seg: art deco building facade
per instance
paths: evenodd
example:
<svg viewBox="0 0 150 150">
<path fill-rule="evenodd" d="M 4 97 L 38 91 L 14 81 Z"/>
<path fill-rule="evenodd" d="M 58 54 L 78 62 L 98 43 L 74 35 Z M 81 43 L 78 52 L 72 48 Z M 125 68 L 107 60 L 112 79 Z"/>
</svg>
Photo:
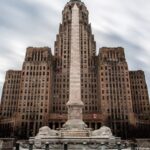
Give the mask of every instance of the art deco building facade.
<svg viewBox="0 0 150 150">
<path fill-rule="evenodd" d="M 129 72 L 127 63 L 125 58 L 124 49 L 119 47 L 117 48 L 102 48 L 100 49 L 99 58 L 99 67 L 98 71 L 99 89 L 99 96 L 101 104 L 101 112 L 103 116 L 104 122 L 109 122 L 110 125 L 112 129 L 116 131 L 117 130 L 122 133 L 123 133 L 124 130 L 127 130 L 129 124 L 134 126 L 135 122 L 135 117 L 133 112 L 131 92 L 130 83 Z"/>
<path fill-rule="evenodd" d="M 24 132 L 25 130 L 28 135 L 32 134 L 27 132 L 33 132 L 33 134 L 35 134 L 34 132 L 38 130 L 39 128 L 40 127 L 45 125 L 48 124 L 48 120 L 52 98 L 52 89 L 51 85 L 52 79 L 52 59 L 51 50 L 48 48 L 28 48 L 27 51 L 24 63 L 23 64 L 21 81 L 20 85 L 20 93 L 18 105 L 18 111 L 20 119 L 19 118 L 18 126 L 22 128 Z M 33 131 L 28 129 L 33 129 Z"/>
<path fill-rule="evenodd" d="M 89 21 L 89 13 L 84 3 L 79 0 L 70 0 L 66 5 L 62 13 L 62 22 L 60 25 L 55 44 L 54 57 L 51 53 L 51 49 L 46 47 L 40 48 L 28 47 L 26 53 L 25 60 L 21 71 L 7 71 L 1 101 L 1 110 L 0 129 L 1 136 L 27 136 L 35 135 L 40 126 L 49 125 L 52 129 L 60 128 L 67 119 L 67 109 L 66 104 L 69 100 L 70 63 L 72 59 L 71 50 L 71 44 L 74 28 L 76 28 L 79 37 L 77 42 L 80 48 L 81 79 L 81 98 L 84 103 L 83 116 L 84 120 L 90 128 L 96 129 L 103 125 L 107 125 L 111 127 L 115 135 L 125 137 L 129 137 L 128 133 L 134 128 L 138 130 L 140 125 L 143 129 L 150 130 L 149 125 L 150 125 L 149 121 L 150 109 L 148 92 L 144 75 L 144 72 L 140 71 L 129 71 L 127 62 L 125 58 L 124 49 L 120 47 L 116 48 L 101 48 L 98 55 L 96 55 L 96 45 Z M 79 23 L 79 29 L 72 26 L 72 7 L 76 4 L 79 10 L 79 18 L 76 18 Z"/>
<path fill-rule="evenodd" d="M 79 26 L 80 24 L 79 32 L 79 36 L 80 42 L 79 40 L 80 49 L 81 71 L 81 97 L 84 104 L 85 105 L 84 110 L 85 113 L 94 112 L 94 111 L 98 112 L 99 105 L 97 97 L 97 89 L 96 74 L 94 70 L 96 65 L 95 64 L 95 59 L 94 59 L 96 52 L 96 45 L 94 39 L 94 37 L 91 30 L 91 25 L 89 24 L 88 17 L 88 11 L 86 7 L 83 3 L 79 2 L 77 7 L 80 7 L 79 16 Z M 69 99 L 69 79 L 70 61 L 71 57 L 70 53 L 71 45 L 71 35 L 72 37 L 71 30 L 71 24 L 72 20 L 71 16 L 72 12 L 72 7 L 74 4 L 73 2 L 69 2 L 65 7 L 62 14 L 63 14 L 62 24 L 60 24 L 59 33 L 57 36 L 57 39 L 55 43 L 55 66 L 54 87 L 54 94 L 53 107 L 53 111 L 57 113 L 61 111 L 63 113 L 67 112 L 66 104 Z"/>
<path fill-rule="evenodd" d="M 1 109 L 1 114 L 2 116 L 7 118 L 11 117 L 16 113 L 17 109 L 18 102 L 19 98 L 20 82 L 21 76 L 21 71 L 17 71 L 9 70 L 11 71 L 7 71 L 5 81 L 3 88 L 2 99 L 1 97 L 2 101 L 1 104 L 3 107 Z"/>
<path fill-rule="evenodd" d="M 145 76 L 143 71 L 130 71 L 129 74 L 130 75 L 131 89 L 133 105 L 133 109 L 134 113 L 136 113 L 138 115 L 139 119 L 143 119 L 140 117 L 144 117 L 142 116 L 143 114 L 146 118 L 146 116 L 150 114 L 147 114 L 149 109 L 149 97 L 147 87 L 147 85 L 145 80 Z"/>
</svg>

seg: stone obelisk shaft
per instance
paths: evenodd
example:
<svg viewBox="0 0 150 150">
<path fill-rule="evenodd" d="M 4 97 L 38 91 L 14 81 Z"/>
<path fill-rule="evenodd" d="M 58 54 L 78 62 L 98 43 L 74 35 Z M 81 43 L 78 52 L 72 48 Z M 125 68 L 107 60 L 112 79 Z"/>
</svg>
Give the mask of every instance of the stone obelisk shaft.
<svg viewBox="0 0 150 150">
<path fill-rule="evenodd" d="M 82 115 L 83 103 L 81 100 L 81 62 L 80 51 L 80 47 L 79 24 L 79 9 L 76 4 L 75 4 L 72 9 L 72 16 L 71 35 L 71 50 L 70 71 L 70 87 L 69 100 L 67 104 L 68 110 L 68 120 L 65 124 L 64 127 L 66 127 L 68 129 L 76 129 L 81 130 L 85 128 L 86 126 L 84 122 L 82 120 Z"/>
<path fill-rule="evenodd" d="M 70 68 L 70 89 L 69 100 L 67 104 L 68 105 L 78 104 L 79 105 L 83 105 L 82 101 L 81 100 L 81 64 L 80 55 L 79 34 L 79 9 L 76 4 L 75 4 L 73 8 L 72 9 L 72 18 L 71 35 L 71 50 Z"/>
</svg>

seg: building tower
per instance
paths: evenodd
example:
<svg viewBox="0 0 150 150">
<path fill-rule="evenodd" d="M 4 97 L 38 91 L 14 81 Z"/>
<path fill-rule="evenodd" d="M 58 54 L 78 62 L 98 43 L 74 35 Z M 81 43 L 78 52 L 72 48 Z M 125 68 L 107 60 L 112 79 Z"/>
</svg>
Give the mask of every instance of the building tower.
<svg viewBox="0 0 150 150">
<path fill-rule="evenodd" d="M 18 104 L 19 100 L 20 88 L 21 75 L 21 71 L 11 70 L 10 70 L 6 72 L 5 82 L 3 88 L 2 98 L 1 98 L 0 115 L 1 119 L 3 119 L 3 120 L 0 124 L 0 135 L 1 137 L 5 137 L 14 136 L 15 125 L 14 127 L 14 125 L 16 120 L 17 114 Z"/>
<path fill-rule="evenodd" d="M 131 71 L 129 72 L 130 78 L 131 89 L 132 97 L 133 106 L 133 110 L 137 118 L 137 127 L 136 125 L 137 131 L 135 133 L 136 137 L 145 137 L 149 138 L 150 136 L 150 124 L 149 126 L 150 120 L 150 106 L 149 99 L 148 90 L 145 78 L 145 75 L 143 71 L 141 70 L 137 70 L 139 71 Z"/>
<path fill-rule="evenodd" d="M 29 47 L 27 50 L 25 60 L 23 64 L 22 70 L 22 74 L 20 92 L 20 97 L 18 105 L 18 112 L 19 116 L 18 121 L 18 128 L 20 128 L 20 132 L 18 133 L 23 136 L 27 135 L 27 137 L 36 134 L 38 130 L 41 126 L 48 125 L 48 121 L 50 110 L 51 97 L 52 93 L 51 87 L 52 73 L 52 60 L 51 49 L 47 48 L 48 47 L 42 48 L 37 48 Z"/>
<path fill-rule="evenodd" d="M 131 85 L 131 89 L 133 104 L 133 110 L 135 114 L 137 114 L 139 119 L 143 119 L 143 114 L 145 117 L 150 115 L 150 111 L 149 98 L 147 86 L 145 79 L 145 75 L 143 71 L 139 70 L 137 71 L 131 71 L 129 72 Z"/>
<path fill-rule="evenodd" d="M 76 20 L 79 21 L 79 44 L 78 42 L 80 53 L 80 58 L 79 58 L 81 70 L 81 99 L 85 105 L 84 110 L 83 108 L 84 113 L 90 113 L 99 112 L 100 108 L 99 103 L 97 97 L 97 90 L 96 73 L 95 64 L 96 48 L 96 44 L 94 40 L 94 37 L 91 30 L 91 25 L 89 24 L 88 15 L 89 14 L 87 9 L 83 2 L 79 0 L 70 0 L 66 5 L 62 13 L 63 14 L 62 23 L 61 25 L 60 23 L 59 34 L 57 35 L 57 39 L 55 43 L 55 52 L 54 56 L 55 62 L 54 74 L 55 74 L 54 78 L 54 82 L 53 105 L 53 109 L 52 109 L 54 113 L 67 113 L 66 103 L 68 102 L 69 98 L 70 85 L 69 84 L 70 73 L 71 51 L 71 42 L 73 34 L 71 25 L 73 20 L 72 19 L 72 7 L 73 7 L 75 3 L 79 9 L 79 18 Z"/>
<path fill-rule="evenodd" d="M 1 111 L 0 111 L 2 116 L 4 117 L 2 118 L 11 118 L 17 110 L 17 108 L 19 97 L 20 83 L 21 75 L 21 71 L 16 71 L 10 70 L 6 72 L 6 76 L 4 85 L 3 89 L 2 98 L 1 107 Z"/>
<path fill-rule="evenodd" d="M 116 135 L 123 135 L 120 133 L 122 133 L 126 134 L 127 133 L 123 132 L 124 130 L 128 132 L 129 132 L 129 126 L 134 126 L 135 124 L 135 118 L 133 113 L 133 109 L 131 93 L 130 82 L 128 66 L 125 58 L 124 49 L 119 47 L 117 48 L 105 48 L 105 47 L 100 49 L 99 58 L 99 90 L 101 105 L 101 110 L 103 119 L 103 123 L 106 124 L 111 127 Z M 122 136 L 126 137 L 128 135 L 124 135 Z"/>
</svg>

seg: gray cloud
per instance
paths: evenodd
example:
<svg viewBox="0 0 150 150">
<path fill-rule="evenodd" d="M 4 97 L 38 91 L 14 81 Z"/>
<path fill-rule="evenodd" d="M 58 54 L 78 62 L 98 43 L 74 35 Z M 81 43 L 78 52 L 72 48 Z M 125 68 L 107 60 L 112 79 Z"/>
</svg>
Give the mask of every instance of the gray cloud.
<svg viewBox="0 0 150 150">
<path fill-rule="evenodd" d="M 55 0 L 55 2 L 51 0 L 11 0 L 1 0 L 0 11 L 0 66 L 1 64 L 0 72 L 0 94 L 5 76 L 5 71 L 9 69 L 21 69 L 21 66 L 24 59 L 26 47 L 31 46 L 48 46 L 53 48 L 56 35 L 58 32 L 59 24 L 61 21 L 61 12 L 63 8 L 66 3 L 66 0 Z M 150 60 L 150 46 L 149 42 L 150 36 L 150 1 L 148 0 L 142 1 L 144 0 L 113 0 L 109 1 L 103 0 L 84 0 L 85 4 L 86 4 L 90 14 L 90 20 L 97 45 L 97 50 L 103 46 L 121 46 L 125 48 L 126 57 L 129 65 L 129 68 L 135 70 L 141 69 L 145 71 L 147 81 L 150 90 L 150 72 L 149 68 Z"/>
</svg>

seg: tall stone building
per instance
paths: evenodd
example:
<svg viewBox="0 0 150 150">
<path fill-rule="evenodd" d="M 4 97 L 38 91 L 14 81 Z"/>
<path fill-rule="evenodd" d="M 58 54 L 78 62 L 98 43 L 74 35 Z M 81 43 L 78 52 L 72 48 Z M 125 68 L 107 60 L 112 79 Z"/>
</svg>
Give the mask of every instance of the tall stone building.
<svg viewBox="0 0 150 150">
<path fill-rule="evenodd" d="M 79 40 L 80 53 L 81 69 L 81 97 L 84 104 L 85 105 L 84 110 L 85 113 L 94 112 L 99 112 L 99 103 L 97 97 L 97 81 L 96 83 L 95 61 L 94 57 L 96 56 L 96 44 L 94 40 L 94 36 L 92 33 L 91 28 L 88 17 L 89 13 L 86 7 L 82 2 L 78 1 L 69 1 L 71 2 L 67 3 L 62 13 L 63 15 L 62 24 L 60 24 L 59 33 L 57 36 L 57 39 L 55 43 L 55 67 L 54 88 L 54 89 L 53 111 L 57 113 L 61 111 L 62 113 L 66 113 L 67 111 L 66 104 L 69 99 L 69 75 L 71 56 L 71 48 L 72 26 L 71 27 L 72 20 L 72 8 L 75 2 L 77 4 L 79 8 Z"/>
<path fill-rule="evenodd" d="M 77 1 L 71 1 L 66 4 L 66 5 L 62 13 L 63 14 L 62 23 L 61 25 L 60 23 L 59 33 L 56 40 L 55 44 L 54 67 L 54 84 L 53 104 L 52 102 L 53 107 L 52 109 L 54 113 L 58 113 L 61 115 L 58 117 L 53 117 L 52 119 L 52 123 L 50 123 L 50 127 L 55 126 L 56 128 L 58 127 L 62 127 L 59 125 L 63 124 L 64 120 L 60 123 L 59 118 L 60 118 L 64 116 L 65 118 L 67 110 L 66 104 L 69 99 L 69 92 L 70 88 L 69 85 L 69 81 L 70 73 L 69 75 L 70 66 L 71 54 L 70 56 L 71 50 L 71 46 L 72 28 L 71 24 L 72 20 L 71 14 L 72 16 L 72 8 L 75 2 L 77 4 L 79 8 L 79 37 L 80 41 L 78 41 L 79 43 L 80 50 L 81 72 L 81 99 L 84 103 L 84 110 L 86 120 L 88 120 L 88 116 L 89 112 L 93 117 L 93 114 L 100 112 L 100 102 L 98 101 L 97 92 L 96 68 L 95 70 L 96 64 L 95 58 L 96 56 L 96 44 L 94 40 L 94 36 L 92 33 L 91 28 L 88 17 L 89 13 L 86 7 L 83 2 Z M 90 122 L 91 126 L 95 127 L 95 126 L 94 122 Z"/>
<path fill-rule="evenodd" d="M 67 109 L 66 104 L 69 99 L 69 91 L 74 89 L 74 85 L 70 84 L 70 80 L 74 79 L 72 83 L 76 84 L 76 81 L 81 81 L 80 92 L 81 99 L 84 103 L 83 118 L 86 123 L 90 128 L 97 129 L 102 125 L 106 125 L 111 127 L 115 135 L 124 137 L 126 138 L 131 136 L 131 129 L 138 130 L 139 125 L 143 127 L 143 129 L 150 130 L 148 126 L 150 125 L 148 118 L 150 110 L 148 92 L 143 72 L 135 72 L 129 71 L 127 62 L 125 58 L 124 49 L 120 47 L 116 48 L 101 48 L 98 55 L 96 55 L 96 45 L 89 21 L 89 13 L 84 3 L 79 0 L 70 0 L 66 5 L 62 13 L 62 19 L 56 39 L 54 53 L 54 57 L 51 53 L 51 49 L 46 47 L 40 48 L 29 47 L 27 50 L 24 63 L 21 71 L 7 72 L 4 85 L 2 97 L 0 123 L 0 132 L 1 136 L 11 136 L 28 137 L 32 135 L 35 135 L 39 127 L 46 125 L 54 129 L 61 128 L 64 123 L 67 119 Z M 70 70 L 71 65 L 76 66 L 80 66 L 80 73 L 76 72 L 76 70 Z M 75 52 L 78 46 L 79 53 Z"/>
<path fill-rule="evenodd" d="M 135 114 L 137 114 L 139 119 L 142 119 L 145 115 L 145 117 L 149 115 L 148 113 L 150 108 L 149 103 L 149 97 L 148 93 L 147 86 L 145 79 L 145 76 L 143 71 L 139 70 L 140 71 L 130 71 L 129 73 L 130 77 L 131 89 L 133 105 L 133 110 Z"/>
<path fill-rule="evenodd" d="M 21 71 L 18 71 L 10 70 L 6 72 L 6 76 L 4 84 L 3 89 L 1 100 L 0 113 L 0 135 L 6 137 L 4 136 L 9 136 L 13 135 L 14 130 L 13 128 L 15 125 L 15 120 L 17 112 L 17 108 L 19 100 L 20 87 L 21 75 Z M 4 121 L 1 121 L 2 120 Z"/>
<path fill-rule="evenodd" d="M 136 129 L 137 127 L 137 132 L 135 132 L 136 135 L 140 137 L 140 136 L 144 137 L 146 135 L 150 137 L 150 132 L 145 132 L 145 130 L 148 131 L 150 130 L 150 111 L 149 98 L 147 86 L 145 78 L 145 75 L 143 71 L 139 70 L 137 71 L 130 71 L 129 73 L 130 77 L 131 89 L 132 98 L 133 106 L 133 111 L 135 114 L 137 118 L 137 124 Z M 142 132 L 138 132 L 139 129 Z"/>
<path fill-rule="evenodd" d="M 51 85 L 52 81 L 52 60 L 51 49 L 47 48 L 33 48 L 31 47 L 27 49 L 25 60 L 23 64 L 22 71 L 21 83 L 20 90 L 20 94 L 18 106 L 18 110 L 19 116 L 20 118 L 18 122 L 18 126 L 21 127 L 21 132 L 25 132 L 27 135 L 36 134 L 36 133 L 39 128 L 40 127 L 48 124 L 48 120 L 49 116 L 52 99 L 52 89 Z"/>
<path fill-rule="evenodd" d="M 114 130 L 116 134 L 118 132 L 123 133 L 124 130 L 128 130 L 129 123 L 131 125 L 135 125 L 135 117 L 133 111 L 132 99 L 131 95 L 130 80 L 128 66 L 125 58 L 124 49 L 119 47 L 117 48 L 102 48 L 100 49 L 99 58 L 98 81 L 99 79 L 99 94 L 101 105 L 101 111 L 103 116 L 104 122 L 108 123 L 113 130 Z"/>
<path fill-rule="evenodd" d="M 11 117 L 15 114 L 17 110 L 16 105 L 18 105 L 19 96 L 20 84 L 21 75 L 21 71 L 17 71 L 9 70 L 8 72 L 7 70 L 5 81 L 3 88 L 3 91 L 1 101 L 2 99 L 1 104 L 4 107 L 1 107 L 1 114 L 2 116 L 7 118 Z"/>
</svg>

